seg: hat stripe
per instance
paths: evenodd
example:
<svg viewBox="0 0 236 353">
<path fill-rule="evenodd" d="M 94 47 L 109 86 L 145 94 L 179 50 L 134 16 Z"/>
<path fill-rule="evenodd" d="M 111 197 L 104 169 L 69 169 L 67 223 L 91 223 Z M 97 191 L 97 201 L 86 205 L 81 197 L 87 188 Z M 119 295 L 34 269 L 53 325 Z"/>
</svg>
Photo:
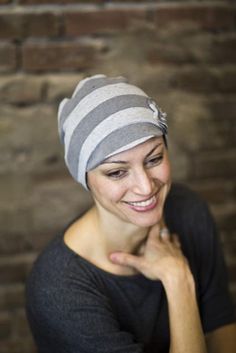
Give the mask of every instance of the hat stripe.
<svg viewBox="0 0 236 353">
<path fill-rule="evenodd" d="M 92 130 L 106 118 L 120 110 L 125 109 L 132 107 L 147 107 L 147 98 L 142 96 L 132 95 L 126 95 L 122 96 L 114 97 L 102 103 L 89 113 L 87 115 L 76 127 L 74 130 L 68 145 L 65 146 L 65 158 L 68 165 L 70 165 L 72 175 L 77 176 L 77 170 L 78 160 L 81 148 L 83 144 L 90 132 Z"/>
<path fill-rule="evenodd" d="M 86 183 L 86 173 L 84 172 L 87 168 L 87 164 L 89 157 L 95 149 L 104 138 L 106 136 L 116 130 L 125 126 L 136 123 L 143 122 L 149 123 L 155 125 L 153 118 L 153 113 L 151 109 L 137 107 L 133 107 L 123 110 L 119 111 L 110 116 L 98 125 L 90 134 L 85 141 L 81 149 L 79 159 L 77 175 L 77 179 L 82 181 L 82 183 Z"/>
<path fill-rule="evenodd" d="M 63 130 L 65 131 L 65 135 L 64 142 L 66 147 L 68 146 L 72 135 L 76 127 L 87 115 L 89 113 L 102 103 L 114 97 L 130 94 L 135 94 L 143 96 L 147 95 L 140 89 L 134 86 L 129 85 L 125 83 L 119 83 L 100 88 L 92 92 L 88 95 L 83 98 L 77 105 L 73 111 L 66 120 L 63 125 Z"/>
<path fill-rule="evenodd" d="M 140 123 L 132 124 L 119 129 L 119 130 L 114 131 L 105 137 L 104 138 L 94 152 L 90 157 L 88 161 L 87 167 L 87 171 L 88 171 L 96 167 L 104 160 L 104 156 L 106 156 L 105 159 L 115 154 L 122 152 L 139 144 L 145 141 L 149 138 L 155 136 L 160 136 L 162 135 L 161 131 L 157 129 L 155 125 L 151 124 L 147 124 L 145 121 Z"/>
<path fill-rule="evenodd" d="M 112 78 L 108 79 L 103 75 L 97 75 L 97 76 L 91 79 L 86 79 L 80 82 L 77 86 L 75 90 L 71 99 L 66 99 L 66 100 L 59 110 L 60 122 L 62 126 L 67 118 L 75 108 L 78 103 L 86 96 L 88 95 L 96 89 L 106 86 L 118 83 L 126 82 L 126 79 L 122 77 L 116 79 Z"/>
</svg>

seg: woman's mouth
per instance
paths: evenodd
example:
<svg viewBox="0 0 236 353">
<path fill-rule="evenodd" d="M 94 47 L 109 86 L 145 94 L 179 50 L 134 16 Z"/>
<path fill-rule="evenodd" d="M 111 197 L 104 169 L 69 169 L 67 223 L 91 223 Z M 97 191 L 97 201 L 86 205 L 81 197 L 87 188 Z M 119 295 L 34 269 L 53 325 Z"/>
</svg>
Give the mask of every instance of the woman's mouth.
<svg viewBox="0 0 236 353">
<path fill-rule="evenodd" d="M 156 207 L 157 202 L 157 198 L 156 195 L 155 195 L 150 198 L 146 200 L 140 201 L 125 202 L 131 207 L 129 208 L 131 208 L 139 212 L 142 212 L 150 210 Z"/>
</svg>

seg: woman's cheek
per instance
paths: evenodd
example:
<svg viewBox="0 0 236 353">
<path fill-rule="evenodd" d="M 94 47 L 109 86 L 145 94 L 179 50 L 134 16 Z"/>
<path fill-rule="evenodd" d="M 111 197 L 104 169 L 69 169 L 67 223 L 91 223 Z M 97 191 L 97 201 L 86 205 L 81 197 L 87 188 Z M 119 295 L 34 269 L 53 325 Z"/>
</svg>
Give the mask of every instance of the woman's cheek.
<svg viewBox="0 0 236 353">
<path fill-rule="evenodd" d="M 164 166 L 164 177 L 166 181 L 172 180 L 171 179 L 171 167 L 170 163 L 169 158 L 167 158 Z"/>
</svg>

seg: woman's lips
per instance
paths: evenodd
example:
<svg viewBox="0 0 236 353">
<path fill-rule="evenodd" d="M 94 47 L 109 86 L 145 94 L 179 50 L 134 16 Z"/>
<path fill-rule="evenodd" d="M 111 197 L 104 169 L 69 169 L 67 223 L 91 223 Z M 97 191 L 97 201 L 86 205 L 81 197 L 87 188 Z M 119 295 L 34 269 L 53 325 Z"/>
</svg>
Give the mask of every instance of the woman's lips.
<svg viewBox="0 0 236 353">
<path fill-rule="evenodd" d="M 129 205 L 130 209 L 131 208 L 134 210 L 141 212 L 148 211 L 156 207 L 157 203 L 157 196 L 155 195 L 150 198 L 146 200 L 142 201 L 125 202 Z"/>
</svg>

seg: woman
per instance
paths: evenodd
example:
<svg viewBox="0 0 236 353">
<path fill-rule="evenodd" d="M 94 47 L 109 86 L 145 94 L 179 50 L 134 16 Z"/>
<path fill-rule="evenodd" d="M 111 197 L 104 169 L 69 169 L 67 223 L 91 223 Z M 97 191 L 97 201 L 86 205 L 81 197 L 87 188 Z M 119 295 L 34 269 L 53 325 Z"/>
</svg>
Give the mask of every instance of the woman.
<svg viewBox="0 0 236 353">
<path fill-rule="evenodd" d="M 153 352 L 190 353 L 233 353 L 235 332 L 233 309 L 228 294 L 223 257 L 218 242 L 214 223 L 205 204 L 193 193 L 182 186 L 172 185 L 166 139 L 167 131 L 166 116 L 153 101 L 139 88 L 130 84 L 123 77 L 109 78 L 103 75 L 96 75 L 80 82 L 71 99 L 64 99 L 59 108 L 58 120 L 60 136 L 65 148 L 65 161 L 72 176 L 92 193 L 94 206 L 71 224 L 49 244 L 35 264 L 27 284 L 27 313 L 39 352 L 108 353 L 116 352 L 123 353 Z"/>
</svg>

